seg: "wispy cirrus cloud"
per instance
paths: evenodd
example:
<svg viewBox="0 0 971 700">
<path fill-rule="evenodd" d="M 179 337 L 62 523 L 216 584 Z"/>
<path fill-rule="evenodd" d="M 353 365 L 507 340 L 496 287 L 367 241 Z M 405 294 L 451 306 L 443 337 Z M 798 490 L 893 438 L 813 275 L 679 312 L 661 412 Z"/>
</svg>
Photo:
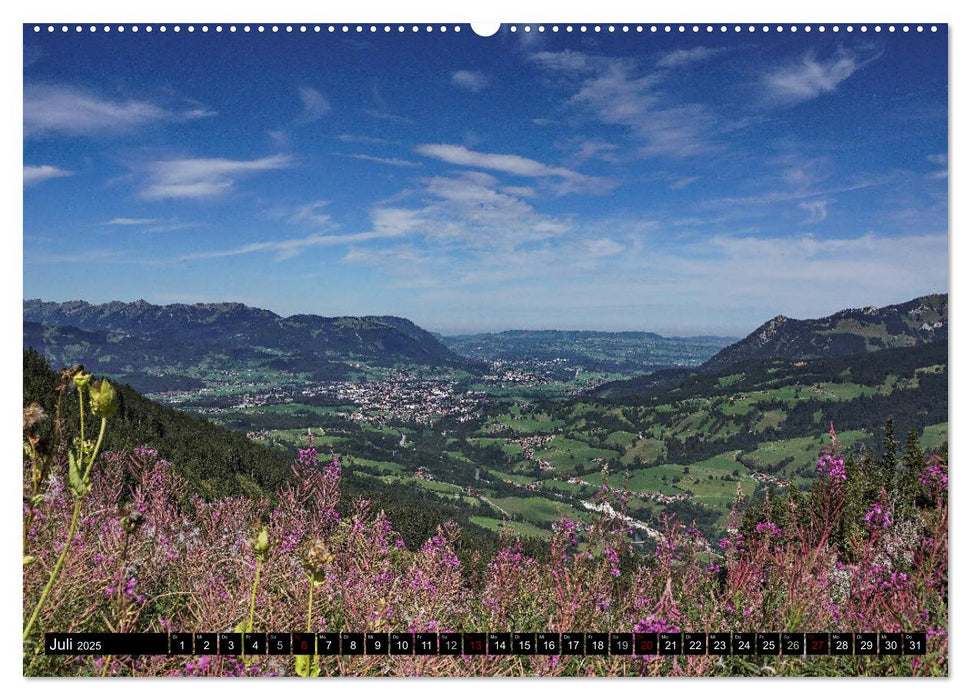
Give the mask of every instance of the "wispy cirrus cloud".
<svg viewBox="0 0 971 700">
<path fill-rule="evenodd" d="M 187 261 L 230 257 L 255 253 L 273 253 L 276 261 L 283 261 L 295 257 L 308 248 L 336 245 L 370 240 L 379 237 L 376 233 L 368 233 L 327 235 L 323 234 L 313 234 L 300 238 L 255 242 L 232 248 L 204 251 L 185 255 L 181 259 Z"/>
<path fill-rule="evenodd" d="M 289 223 L 308 223 L 319 226 L 331 227 L 333 225 L 332 218 L 329 214 L 323 211 L 330 203 L 325 200 L 317 200 L 300 206 L 289 218 Z"/>
<path fill-rule="evenodd" d="M 114 226 L 142 226 L 155 224 L 159 220 L 151 218 L 140 218 L 118 217 L 106 222 L 105 225 Z"/>
<path fill-rule="evenodd" d="M 336 138 L 342 142 L 349 143 L 362 143 L 376 145 L 386 145 L 392 143 L 390 140 L 383 138 L 365 135 L 344 133 L 337 136 Z"/>
<path fill-rule="evenodd" d="M 354 233 L 344 233 L 312 234 L 304 237 L 275 240 L 258 241 L 234 247 L 197 252 L 182 256 L 183 261 L 224 258 L 257 253 L 271 253 L 278 262 L 294 258 L 309 249 L 364 242 L 380 239 L 402 237 L 412 232 L 420 223 L 417 213 L 407 210 L 384 207 L 378 207 L 371 212 L 371 230 Z M 312 217 L 320 217 L 320 213 L 314 214 L 325 202 L 313 202 L 304 209 Z"/>
<path fill-rule="evenodd" d="M 591 115 L 604 124 L 626 128 L 634 139 L 641 142 L 638 155 L 648 157 L 685 158 L 713 153 L 719 148 L 713 139 L 721 126 L 715 113 L 705 105 L 679 101 L 662 90 L 662 83 L 670 74 L 662 70 L 647 71 L 634 60 L 588 54 L 570 50 L 558 52 L 540 52 L 529 56 L 534 63 L 567 81 L 566 85 L 572 92 L 564 107 L 575 113 Z M 667 59 L 675 65 L 694 59 L 701 60 L 701 54 L 692 53 Z"/>
<path fill-rule="evenodd" d="M 712 48 L 700 46 L 690 49 L 682 49 L 671 51 L 660 57 L 656 63 L 657 68 L 674 69 L 706 61 L 720 54 L 724 53 L 727 49 L 723 48 Z"/>
<path fill-rule="evenodd" d="M 25 85 L 23 102 L 24 112 L 24 132 L 27 137 L 50 133 L 89 134 L 109 132 L 115 130 L 125 130 L 160 121 L 187 121 L 211 116 L 215 113 L 195 103 L 185 108 L 168 108 L 148 101 L 132 99 L 107 99 L 72 86 L 48 85 Z"/>
<path fill-rule="evenodd" d="M 56 166 L 46 165 L 23 165 L 23 183 L 26 188 L 52 178 L 58 178 L 73 175 L 71 171 L 65 170 Z"/>
<path fill-rule="evenodd" d="M 769 93 L 770 99 L 783 104 L 790 105 L 810 100 L 824 94 L 834 92 L 839 85 L 876 57 L 863 58 L 844 50 L 828 58 L 819 58 L 813 53 L 807 53 L 800 60 L 778 68 L 767 74 L 763 82 Z"/>
<path fill-rule="evenodd" d="M 935 171 L 930 175 L 936 179 L 943 179 L 948 177 L 948 158 L 946 153 L 939 153 L 937 154 L 932 154 L 927 156 L 927 160 L 931 163 L 937 166 L 941 166 L 941 169 Z"/>
<path fill-rule="evenodd" d="M 486 88 L 490 83 L 489 77 L 480 71 L 463 70 L 459 70 L 452 73 L 451 78 L 452 85 L 474 92 L 478 92 Z"/>
<path fill-rule="evenodd" d="M 566 168 L 551 166 L 529 158 L 514 154 L 488 153 L 471 150 L 463 146 L 454 144 L 423 144 L 416 147 L 416 152 L 427 157 L 434 158 L 458 166 L 500 172 L 520 177 L 535 178 L 544 178 L 554 181 L 553 189 L 559 193 L 580 192 L 602 193 L 610 190 L 615 184 L 604 178 L 587 176 Z"/>
<path fill-rule="evenodd" d="M 673 190 L 681 190 L 700 180 L 702 176 L 689 176 L 676 179 L 668 186 Z"/>
<path fill-rule="evenodd" d="M 201 225 L 197 223 L 181 221 L 176 218 L 163 219 L 151 218 L 127 217 L 117 217 L 103 223 L 102 226 L 113 227 L 120 227 L 124 229 L 136 229 L 143 232 L 154 233 L 166 233 L 196 227 Z"/>
<path fill-rule="evenodd" d="M 799 209 L 807 212 L 807 218 L 802 222 L 805 224 L 813 224 L 820 223 L 826 219 L 828 214 L 827 207 L 833 203 L 833 200 L 827 199 L 816 199 L 798 202 Z"/>
<path fill-rule="evenodd" d="M 344 157 L 399 167 L 421 167 L 420 162 L 396 158 L 375 156 L 367 154 L 361 154 L 338 154 Z"/>
<path fill-rule="evenodd" d="M 298 121 L 302 123 L 309 123 L 319 120 L 331 111 L 331 105 L 328 99 L 318 90 L 312 87 L 302 86 L 298 90 L 302 108 Z"/>
<path fill-rule="evenodd" d="M 220 158 L 177 159 L 153 162 L 147 168 L 147 180 L 140 193 L 142 198 L 151 200 L 207 198 L 226 194 L 232 190 L 239 179 L 264 171 L 286 169 L 294 163 L 289 155 L 275 155 L 253 160 L 235 160 Z"/>
</svg>

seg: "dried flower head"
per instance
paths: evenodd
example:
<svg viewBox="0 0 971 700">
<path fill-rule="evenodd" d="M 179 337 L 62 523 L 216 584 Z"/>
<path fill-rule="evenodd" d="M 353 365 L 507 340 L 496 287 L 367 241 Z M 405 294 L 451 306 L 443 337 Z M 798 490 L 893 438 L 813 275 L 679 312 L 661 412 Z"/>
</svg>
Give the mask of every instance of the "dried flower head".
<svg viewBox="0 0 971 700">
<path fill-rule="evenodd" d="M 329 563 L 333 561 L 335 555 L 330 550 L 328 546 L 320 539 L 313 539 L 305 549 L 301 557 L 302 564 L 309 578 L 315 583 L 319 583 L 323 581 L 326 572 L 326 568 Z"/>
<path fill-rule="evenodd" d="M 127 504 L 119 508 L 119 512 L 121 516 L 121 525 L 124 531 L 128 534 L 132 534 L 138 530 L 145 521 L 144 515 L 140 512 L 131 504 Z"/>
<path fill-rule="evenodd" d="M 66 383 L 71 382 L 76 375 L 83 372 L 84 366 L 80 364 L 70 368 L 62 368 L 60 371 L 62 381 Z"/>
<path fill-rule="evenodd" d="M 38 403 L 34 402 L 23 408 L 23 431 L 30 435 L 36 433 L 36 430 L 46 418 L 46 413 Z"/>
</svg>

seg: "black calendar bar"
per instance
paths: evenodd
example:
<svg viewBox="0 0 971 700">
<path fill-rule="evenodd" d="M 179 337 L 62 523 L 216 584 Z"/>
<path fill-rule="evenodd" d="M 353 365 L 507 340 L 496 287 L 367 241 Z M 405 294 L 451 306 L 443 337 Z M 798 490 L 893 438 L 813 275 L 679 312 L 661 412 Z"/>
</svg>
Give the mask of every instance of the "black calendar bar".
<svg viewBox="0 0 971 700">
<path fill-rule="evenodd" d="M 850 633 L 800 632 L 720 632 L 648 633 L 618 632 L 467 632 L 433 633 L 392 632 L 250 633 L 227 632 L 217 633 L 193 632 L 153 633 L 45 633 L 45 652 L 50 655 L 279 655 L 312 654 L 323 656 L 450 655 L 484 656 L 550 656 L 554 655 L 652 657 L 657 658 L 688 655 L 741 656 L 779 656 L 845 655 L 863 657 L 920 655 L 927 654 L 927 635 L 923 632 L 872 632 Z"/>
<path fill-rule="evenodd" d="M 46 633 L 44 648 L 47 655 L 68 655 L 72 656 L 101 655 L 167 655 L 169 651 L 169 635 L 164 633 Z"/>
</svg>

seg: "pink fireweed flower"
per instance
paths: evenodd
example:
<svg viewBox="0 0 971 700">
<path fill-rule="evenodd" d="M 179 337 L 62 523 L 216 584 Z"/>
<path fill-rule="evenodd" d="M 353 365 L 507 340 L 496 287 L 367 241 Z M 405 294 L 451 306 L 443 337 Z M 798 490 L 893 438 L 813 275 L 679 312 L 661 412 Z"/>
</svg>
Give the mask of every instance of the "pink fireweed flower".
<svg viewBox="0 0 971 700">
<path fill-rule="evenodd" d="M 845 467 L 845 461 L 843 455 L 839 454 L 834 454 L 826 453 L 821 455 L 818 462 L 817 471 L 828 476 L 833 482 L 843 482 L 847 479 Z"/>
<path fill-rule="evenodd" d="M 553 523 L 552 527 L 553 531 L 559 535 L 571 546 L 575 546 L 577 542 L 578 523 L 568 520 L 561 520 Z"/>
<path fill-rule="evenodd" d="M 324 466 L 323 471 L 328 478 L 336 480 L 340 478 L 341 474 L 341 465 L 338 457 L 334 457 L 331 461 Z"/>
<path fill-rule="evenodd" d="M 948 476 L 948 465 L 940 459 L 935 457 L 928 461 L 926 469 L 920 473 L 920 480 L 923 487 L 934 494 L 947 492 Z"/>
<path fill-rule="evenodd" d="M 869 529 L 874 530 L 887 530 L 892 524 L 890 513 L 883 504 L 877 502 L 872 504 L 870 509 L 864 517 L 864 521 Z"/>
<path fill-rule="evenodd" d="M 638 621 L 634 628 L 634 633 L 676 633 L 680 632 L 680 627 L 672 622 L 651 615 Z"/>
<path fill-rule="evenodd" d="M 755 529 L 756 533 L 763 534 L 772 537 L 777 537 L 783 535 L 784 531 L 773 522 L 768 521 L 766 522 L 761 522 L 757 523 Z"/>
<path fill-rule="evenodd" d="M 310 448 L 300 450 L 296 461 L 303 466 L 317 466 L 317 451 L 315 447 L 308 447 Z"/>
<path fill-rule="evenodd" d="M 619 567 L 620 558 L 617 551 L 610 547 L 605 547 L 604 551 L 605 557 L 610 566 L 610 572 L 612 576 L 619 577 L 621 574 Z"/>
</svg>

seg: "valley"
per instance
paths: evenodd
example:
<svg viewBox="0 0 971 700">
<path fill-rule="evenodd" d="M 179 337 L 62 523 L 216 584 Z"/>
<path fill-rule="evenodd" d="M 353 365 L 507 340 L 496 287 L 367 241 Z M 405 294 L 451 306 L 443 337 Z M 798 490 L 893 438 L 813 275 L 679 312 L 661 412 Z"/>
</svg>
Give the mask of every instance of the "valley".
<svg viewBox="0 0 971 700">
<path fill-rule="evenodd" d="M 362 343 L 357 328 L 352 339 L 330 338 L 330 345 L 357 348 L 328 360 L 343 367 L 331 377 L 317 369 L 294 371 L 308 359 L 293 347 L 248 346 L 249 354 L 236 355 L 196 331 L 196 343 L 207 350 L 201 359 L 173 359 L 173 348 L 137 367 L 126 356 L 145 336 L 135 334 L 130 318 L 124 322 L 98 320 L 116 334 L 114 354 L 98 355 L 105 347 L 57 342 L 66 332 L 25 326 L 25 345 L 46 341 L 45 356 L 62 362 L 79 349 L 91 369 L 128 378 L 151 399 L 210 420 L 285 455 L 313 441 L 322 460 L 338 455 L 351 476 L 457 507 L 477 526 L 496 532 L 545 539 L 557 519 L 590 522 L 602 490 L 629 491 L 628 516 L 637 541 L 651 547 L 660 517 L 666 513 L 694 523 L 714 542 L 733 504 L 769 489 L 806 488 L 816 477 L 815 460 L 833 422 L 843 443 L 852 450 L 874 443 L 888 417 L 895 417 L 903 438 L 916 428 L 923 450 L 939 450 L 947 443 L 947 362 L 946 329 L 911 342 L 871 343 L 869 352 L 808 357 L 808 340 L 794 358 L 765 359 L 745 350 L 751 337 L 725 349 L 731 338 L 668 339 L 649 333 L 516 332 L 454 339 L 409 332 L 428 346 L 388 352 L 389 341 Z M 415 354 L 440 358 L 438 365 L 416 361 Z M 736 360 L 722 369 L 717 353 L 728 354 Z M 89 325 L 91 311 L 68 320 Z M 391 337 L 405 322 L 382 327 Z M 46 320 L 66 317 L 46 307 Z M 673 372 L 674 382 L 651 382 Z"/>
</svg>

